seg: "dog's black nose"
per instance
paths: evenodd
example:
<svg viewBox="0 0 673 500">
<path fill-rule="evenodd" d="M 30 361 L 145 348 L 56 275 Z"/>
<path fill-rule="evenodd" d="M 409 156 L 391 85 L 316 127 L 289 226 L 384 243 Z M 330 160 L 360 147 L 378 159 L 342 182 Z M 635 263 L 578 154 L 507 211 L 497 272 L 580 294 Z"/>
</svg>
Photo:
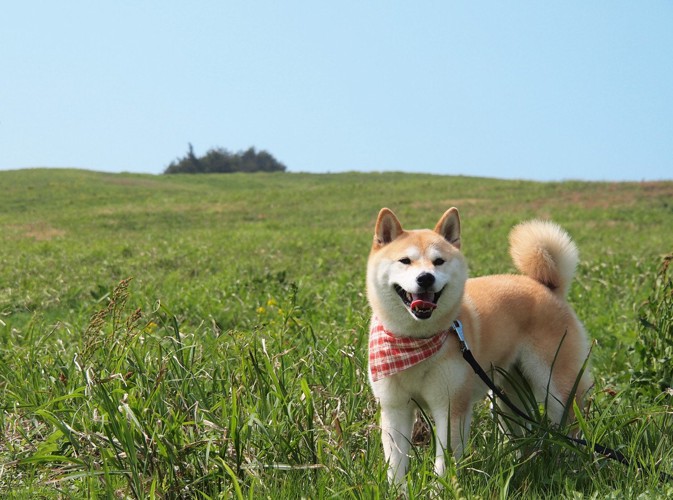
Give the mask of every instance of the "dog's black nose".
<svg viewBox="0 0 673 500">
<path fill-rule="evenodd" d="M 434 275 L 430 273 L 425 272 L 417 275 L 416 281 L 421 288 L 427 289 L 431 287 L 434 283 L 435 279 Z"/>
</svg>

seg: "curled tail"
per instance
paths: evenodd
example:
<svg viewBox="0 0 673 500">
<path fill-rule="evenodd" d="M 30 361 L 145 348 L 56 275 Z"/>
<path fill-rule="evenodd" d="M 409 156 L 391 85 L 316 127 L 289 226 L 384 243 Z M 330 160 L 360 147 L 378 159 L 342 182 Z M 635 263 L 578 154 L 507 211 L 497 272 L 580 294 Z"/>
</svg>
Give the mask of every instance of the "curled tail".
<svg viewBox="0 0 673 500">
<path fill-rule="evenodd" d="M 546 286 L 556 294 L 563 298 L 567 295 L 578 261 L 578 249 L 566 231 L 551 221 L 533 220 L 516 225 L 510 233 L 510 253 L 514 263 L 519 271 Z"/>
</svg>

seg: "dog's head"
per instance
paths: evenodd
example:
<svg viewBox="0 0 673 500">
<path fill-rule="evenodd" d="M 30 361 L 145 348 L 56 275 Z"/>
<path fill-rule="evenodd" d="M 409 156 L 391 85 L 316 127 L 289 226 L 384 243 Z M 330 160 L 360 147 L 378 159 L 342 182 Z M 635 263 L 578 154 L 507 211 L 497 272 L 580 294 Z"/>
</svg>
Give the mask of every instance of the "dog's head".
<svg viewBox="0 0 673 500">
<path fill-rule="evenodd" d="M 367 294 L 374 313 L 393 333 L 412 336 L 423 336 L 446 327 L 446 322 L 454 319 L 460 304 L 467 275 L 467 268 L 460 250 L 460 222 L 457 208 L 448 209 L 437 223 L 434 230 L 405 230 L 391 210 L 384 208 L 379 212 L 367 272 Z"/>
</svg>

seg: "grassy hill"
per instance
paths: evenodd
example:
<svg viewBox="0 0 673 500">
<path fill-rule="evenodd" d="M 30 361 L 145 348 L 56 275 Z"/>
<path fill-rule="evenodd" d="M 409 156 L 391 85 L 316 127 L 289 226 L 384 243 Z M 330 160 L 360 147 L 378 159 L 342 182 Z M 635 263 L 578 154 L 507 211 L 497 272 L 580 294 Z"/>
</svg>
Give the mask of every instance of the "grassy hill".
<svg viewBox="0 0 673 500">
<path fill-rule="evenodd" d="M 580 247 L 581 263 L 569 297 L 596 343 L 591 362 L 597 385 L 585 428 L 589 437 L 613 446 L 621 445 L 653 469 L 671 463 L 670 396 L 660 391 L 667 385 L 666 348 L 673 349 L 670 339 L 657 338 L 667 327 L 661 324 L 667 276 L 661 272 L 664 257 L 673 251 L 673 183 L 547 183 L 393 173 L 184 175 L 160 176 L 38 169 L 0 172 L 0 392 L 1 396 L 0 491 L 28 497 L 119 495 L 169 497 L 184 495 L 275 497 L 370 497 L 389 495 L 376 422 L 376 407 L 366 384 L 367 307 L 364 292 L 364 270 L 377 212 L 383 205 L 392 208 L 407 227 L 431 227 L 447 207 L 458 206 L 462 216 L 464 249 L 472 275 L 513 271 L 506 249 L 510 226 L 530 217 L 551 218 L 566 228 Z M 569 450 L 537 435 L 517 441 L 503 438 L 484 406 L 478 409 L 472 448 L 459 466 L 459 478 L 445 480 L 446 495 L 593 495 L 607 492 L 665 494 L 672 488 L 658 484 L 656 475 L 610 463 L 580 450 Z M 432 488 L 430 448 L 419 446 L 410 496 L 424 497 Z M 652 343 L 661 346 L 659 365 L 643 358 Z"/>
</svg>

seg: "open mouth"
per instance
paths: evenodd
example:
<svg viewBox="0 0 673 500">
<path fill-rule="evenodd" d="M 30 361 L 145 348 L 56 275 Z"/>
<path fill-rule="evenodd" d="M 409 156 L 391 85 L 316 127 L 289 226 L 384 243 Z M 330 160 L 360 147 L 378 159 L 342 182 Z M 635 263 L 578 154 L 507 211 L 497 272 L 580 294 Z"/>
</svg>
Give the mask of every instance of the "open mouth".
<svg viewBox="0 0 673 500">
<path fill-rule="evenodd" d="M 436 292 L 426 292 L 414 294 L 408 292 L 398 285 L 394 285 L 395 290 L 411 313 L 418 319 L 426 319 L 430 318 L 433 312 L 437 307 L 437 303 L 443 290 Z"/>
</svg>

